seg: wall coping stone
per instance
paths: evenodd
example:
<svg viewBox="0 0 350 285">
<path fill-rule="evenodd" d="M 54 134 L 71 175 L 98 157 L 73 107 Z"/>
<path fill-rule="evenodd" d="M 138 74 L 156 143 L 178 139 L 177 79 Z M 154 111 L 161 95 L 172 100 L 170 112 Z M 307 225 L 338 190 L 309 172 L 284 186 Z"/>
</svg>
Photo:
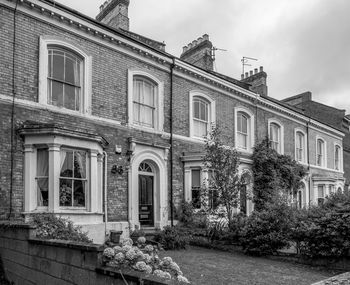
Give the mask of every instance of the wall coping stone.
<svg viewBox="0 0 350 285">
<path fill-rule="evenodd" d="M 32 229 L 36 229 L 36 226 L 32 224 L 23 222 L 21 221 L 0 221 L 0 228 L 15 228 Z"/>
<path fill-rule="evenodd" d="M 138 271 L 132 270 L 127 270 L 123 269 L 123 270 L 106 266 L 104 266 L 96 268 L 96 272 L 100 274 L 106 275 L 114 278 L 123 280 L 123 276 L 127 281 L 136 282 L 136 284 L 153 285 L 158 285 L 183 284 L 178 282 L 176 284 L 174 280 L 166 280 L 162 278 L 152 275 L 147 275 L 144 273 Z M 138 282 L 142 280 L 142 284 Z"/>
<path fill-rule="evenodd" d="M 103 245 L 95 244 L 90 244 L 79 242 L 66 240 L 46 239 L 35 238 L 32 238 L 28 239 L 29 243 L 36 244 L 52 246 L 58 247 L 62 247 L 80 250 L 94 252 L 102 252 L 104 249 Z"/>
</svg>

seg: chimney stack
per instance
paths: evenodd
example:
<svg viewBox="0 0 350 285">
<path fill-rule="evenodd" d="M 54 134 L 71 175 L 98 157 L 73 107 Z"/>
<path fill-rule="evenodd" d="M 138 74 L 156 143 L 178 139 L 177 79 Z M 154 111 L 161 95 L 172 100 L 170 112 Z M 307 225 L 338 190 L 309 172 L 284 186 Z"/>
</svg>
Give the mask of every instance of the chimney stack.
<svg viewBox="0 0 350 285">
<path fill-rule="evenodd" d="M 267 76 L 266 72 L 263 71 L 263 67 L 261 66 L 260 65 L 259 71 L 259 73 L 257 68 L 254 69 L 254 73 L 252 69 L 249 73 L 245 71 L 245 76 L 243 73 L 241 76 L 241 81 L 247 83 L 251 84 L 250 90 L 264 97 L 268 97 L 268 90 L 266 80 Z"/>
<path fill-rule="evenodd" d="M 180 57 L 183 60 L 198 67 L 209 71 L 213 71 L 213 66 L 214 60 L 212 54 L 212 50 L 213 46 L 207 34 L 202 35 L 204 36 L 198 38 L 198 39 L 193 41 L 186 46 L 183 47 L 183 51 Z"/>
<path fill-rule="evenodd" d="M 96 18 L 96 20 L 100 22 L 110 26 L 110 27 L 119 29 L 129 30 L 128 5 L 129 7 L 130 0 L 106 0 L 100 7 L 100 11 Z"/>
</svg>

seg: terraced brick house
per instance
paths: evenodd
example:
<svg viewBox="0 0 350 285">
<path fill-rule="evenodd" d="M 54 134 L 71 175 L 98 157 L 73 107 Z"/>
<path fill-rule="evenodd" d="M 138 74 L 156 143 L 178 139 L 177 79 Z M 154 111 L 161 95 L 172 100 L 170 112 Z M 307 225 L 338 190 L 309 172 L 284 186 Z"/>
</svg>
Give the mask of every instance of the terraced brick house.
<svg viewBox="0 0 350 285">
<path fill-rule="evenodd" d="M 262 68 L 251 72 L 238 80 L 213 71 L 212 43 L 206 34 L 185 46 L 180 58 L 167 53 L 164 44 L 129 31 L 128 0 L 111 0 L 104 3 L 95 20 L 52 0 L 0 0 L 0 131 L 0 219 L 16 218 L 27 219 L 30 213 L 52 212 L 71 219 L 84 227 L 95 242 L 103 242 L 109 230 L 122 230 L 127 235 L 130 229 L 140 228 L 155 229 L 174 223 L 181 200 L 192 201 L 198 199 L 198 187 L 211 173 L 202 166 L 204 139 L 213 123 L 221 124 L 224 136 L 232 138 L 230 144 L 239 150 L 241 159 L 240 173 L 247 177 L 246 191 L 252 191 L 251 158 L 254 145 L 268 135 L 278 153 L 288 154 L 306 166 L 309 172 L 297 197 L 300 207 L 319 202 L 332 191 L 344 188 L 343 163 L 343 131 L 267 95 L 266 73 Z M 254 206 L 251 201 L 242 199 L 238 210 L 250 214 Z"/>
</svg>

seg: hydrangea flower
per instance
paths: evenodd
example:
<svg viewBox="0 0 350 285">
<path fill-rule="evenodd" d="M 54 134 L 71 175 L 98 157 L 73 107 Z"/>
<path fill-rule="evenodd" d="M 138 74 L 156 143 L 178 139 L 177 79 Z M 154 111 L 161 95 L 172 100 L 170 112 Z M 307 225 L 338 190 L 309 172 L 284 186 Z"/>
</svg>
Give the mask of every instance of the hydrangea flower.
<svg viewBox="0 0 350 285">
<path fill-rule="evenodd" d="M 144 249 L 146 252 L 153 252 L 154 248 L 152 245 L 146 245 Z"/>
<path fill-rule="evenodd" d="M 122 246 L 127 246 L 125 245 L 132 246 L 133 244 L 133 240 L 130 238 L 126 238 L 122 240 L 121 243 Z"/>
<path fill-rule="evenodd" d="M 125 259 L 125 255 L 121 252 L 117 253 L 114 257 L 115 261 L 117 261 L 119 263 L 123 263 Z"/>
<path fill-rule="evenodd" d="M 125 255 L 126 259 L 127 259 L 131 261 L 135 259 L 137 256 L 137 254 L 136 254 L 134 249 L 130 249 L 128 252 L 127 251 Z"/>
<path fill-rule="evenodd" d="M 115 253 L 113 249 L 111 248 L 106 248 L 103 253 L 103 256 L 109 259 L 112 259 L 114 257 Z"/>
<path fill-rule="evenodd" d="M 143 260 L 144 260 L 146 264 L 148 264 L 152 262 L 152 257 L 148 254 L 144 254 L 143 256 Z"/>
<path fill-rule="evenodd" d="M 177 277 L 177 281 L 185 283 L 190 283 L 187 278 L 181 275 L 178 275 Z"/>
<path fill-rule="evenodd" d="M 164 278 L 163 275 L 164 277 L 164 272 L 161 270 L 158 269 L 154 271 L 153 274 L 158 277 Z"/>
<path fill-rule="evenodd" d="M 113 246 L 113 249 L 115 253 L 116 254 L 123 251 L 122 249 L 123 248 L 119 246 L 115 246 L 114 248 Z"/>
<path fill-rule="evenodd" d="M 152 267 L 150 265 L 146 265 L 145 271 L 147 274 L 151 274 L 152 272 Z"/>
<path fill-rule="evenodd" d="M 163 277 L 163 278 L 167 279 L 171 279 L 171 274 L 168 272 L 164 272 Z"/>
<path fill-rule="evenodd" d="M 146 271 L 147 267 L 146 263 L 144 261 L 140 261 L 135 264 L 135 268 L 140 271 Z"/>
<path fill-rule="evenodd" d="M 162 265 L 167 267 L 170 266 L 171 263 L 173 262 L 171 257 L 164 257 L 162 261 Z"/>
<path fill-rule="evenodd" d="M 177 273 L 181 272 L 180 271 L 180 267 L 174 262 L 171 262 L 169 266 L 169 268 Z"/>
<path fill-rule="evenodd" d="M 137 239 L 137 243 L 141 244 L 142 245 L 146 243 L 146 238 L 142 236 Z"/>
<path fill-rule="evenodd" d="M 124 245 L 122 248 L 122 251 L 125 253 L 129 251 L 131 248 L 132 250 L 132 246 L 128 245 Z"/>
</svg>

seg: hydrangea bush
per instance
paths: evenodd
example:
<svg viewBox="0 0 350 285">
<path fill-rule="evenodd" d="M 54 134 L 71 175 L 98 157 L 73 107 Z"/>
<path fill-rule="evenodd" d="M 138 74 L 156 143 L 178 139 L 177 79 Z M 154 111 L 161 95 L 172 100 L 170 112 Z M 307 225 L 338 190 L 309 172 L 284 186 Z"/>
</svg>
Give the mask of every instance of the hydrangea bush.
<svg viewBox="0 0 350 285">
<path fill-rule="evenodd" d="M 146 244 L 146 240 L 145 237 L 139 237 L 134 245 L 131 238 L 122 239 L 119 245 L 105 248 L 103 254 L 103 260 L 106 265 L 109 266 L 120 269 L 132 269 L 151 275 L 170 280 L 175 280 L 181 283 L 190 283 L 186 277 L 184 277 L 180 267 L 173 261 L 171 257 L 165 257 L 161 260 L 158 255 L 158 249 L 151 245 Z"/>
</svg>

